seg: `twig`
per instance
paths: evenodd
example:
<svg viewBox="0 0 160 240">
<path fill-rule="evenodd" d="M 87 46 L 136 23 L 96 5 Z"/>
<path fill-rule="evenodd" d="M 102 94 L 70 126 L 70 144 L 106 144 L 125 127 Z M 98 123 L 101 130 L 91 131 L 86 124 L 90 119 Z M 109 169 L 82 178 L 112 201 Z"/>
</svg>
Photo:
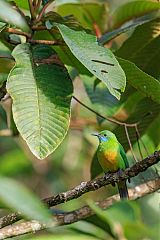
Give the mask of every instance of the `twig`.
<svg viewBox="0 0 160 240">
<path fill-rule="evenodd" d="M 141 137 L 140 136 L 139 129 L 138 131 L 138 126 L 135 126 L 136 133 L 142 144 L 145 150 L 147 155 L 149 155 L 149 153 Z"/>
<path fill-rule="evenodd" d="M 51 0 L 47 2 L 43 7 L 40 13 L 39 14 L 39 15 L 35 21 L 34 23 L 36 23 L 40 21 L 43 16 L 45 12 L 48 7 L 54 0 Z"/>
<path fill-rule="evenodd" d="M 136 132 L 136 135 L 138 147 L 141 159 L 142 160 L 143 159 L 143 155 L 141 150 L 140 141 L 138 140 L 140 140 L 139 136 L 137 132 L 137 128 L 135 128 Z"/>
<path fill-rule="evenodd" d="M 39 8 L 40 8 L 42 0 L 38 0 L 37 4 L 35 8 L 35 12 L 36 10 L 38 13 Z"/>
<path fill-rule="evenodd" d="M 28 38 L 32 37 L 31 36 L 31 34 L 29 33 L 20 31 L 13 28 L 6 28 L 5 30 L 6 32 L 15 34 L 25 36 Z"/>
<path fill-rule="evenodd" d="M 14 58 L 12 56 L 8 57 L 10 56 L 0 56 L 0 59 L 9 59 L 14 61 Z"/>
<path fill-rule="evenodd" d="M 64 42 L 55 40 L 39 40 L 29 39 L 28 42 L 33 43 L 39 44 L 52 45 L 64 45 Z"/>
<path fill-rule="evenodd" d="M 36 15 L 35 14 L 35 10 L 33 5 L 32 0 L 28 0 L 30 11 L 32 20 L 33 19 L 35 19 Z"/>
<path fill-rule="evenodd" d="M 132 154 L 135 161 L 137 162 L 138 161 L 134 153 L 133 149 L 129 136 L 128 130 L 126 125 L 124 126 L 126 135 L 130 148 Z"/>
<path fill-rule="evenodd" d="M 76 210 L 69 212 L 55 215 L 53 219 L 54 220 L 52 224 L 48 225 L 42 224 L 37 221 L 28 221 L 6 227 L 0 230 L 0 239 L 4 239 L 16 236 L 19 236 L 28 233 L 34 233 L 41 230 L 45 228 L 52 227 L 59 225 L 64 225 L 73 223 L 84 219 L 90 216 L 94 215 L 94 213 L 92 209 L 90 209 L 90 207 L 86 205 Z M 160 179 L 156 179 L 140 185 L 132 189 L 129 189 L 129 192 L 130 200 L 135 200 L 153 192 L 157 191 L 160 187 Z M 102 209 L 106 209 L 112 206 L 112 205 L 120 200 L 118 194 L 101 201 L 94 203 Z"/>
<path fill-rule="evenodd" d="M 131 178 L 146 170 L 151 166 L 159 162 L 160 160 L 160 151 L 158 151 L 143 160 L 136 163 L 131 167 L 127 169 L 123 172 L 121 176 L 120 176 L 116 173 L 110 175 L 107 179 L 107 180 L 103 177 L 98 178 L 87 182 L 83 182 L 79 185 L 75 187 L 75 188 L 65 192 L 63 192 L 55 196 L 50 197 L 45 199 L 43 199 L 43 201 L 48 207 L 52 207 L 65 202 L 78 198 L 84 194 L 91 191 L 94 191 L 106 185 L 110 184 L 114 182 L 117 182 L 124 179 Z M 4 217 L 0 219 L 0 228 L 6 226 L 15 222 L 21 218 L 21 215 L 17 213 L 11 215 L 11 219 L 10 221 L 8 216 L 7 221 L 4 221 Z"/>
<path fill-rule="evenodd" d="M 135 122 L 137 123 L 129 123 L 121 122 L 117 120 L 112 118 L 106 117 L 96 111 L 85 104 L 78 99 L 76 98 L 78 97 L 73 96 L 74 99 L 80 104 L 87 109 L 103 119 L 107 120 L 108 121 L 116 124 L 121 126 L 125 126 L 135 128 L 135 126 L 139 123 Z"/>
</svg>

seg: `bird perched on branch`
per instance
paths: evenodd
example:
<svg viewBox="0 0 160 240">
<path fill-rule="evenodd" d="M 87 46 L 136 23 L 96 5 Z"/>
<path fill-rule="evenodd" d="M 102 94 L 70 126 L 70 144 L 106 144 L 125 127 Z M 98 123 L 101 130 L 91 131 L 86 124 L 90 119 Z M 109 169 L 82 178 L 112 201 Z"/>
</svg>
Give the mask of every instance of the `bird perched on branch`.
<svg viewBox="0 0 160 240">
<path fill-rule="evenodd" d="M 111 132 L 107 130 L 103 130 L 105 131 L 102 131 L 98 134 L 91 134 L 98 137 L 99 141 L 99 145 L 97 151 L 97 157 L 100 164 L 102 168 L 105 173 L 106 179 L 110 173 L 118 172 L 119 176 L 122 172 L 122 171 L 129 167 L 128 161 L 124 150 L 122 146 L 118 141 L 115 135 Z M 123 181 L 117 182 L 117 183 L 120 196 L 121 199 L 128 199 L 128 192 L 126 182 L 126 180 L 121 180 Z"/>
</svg>

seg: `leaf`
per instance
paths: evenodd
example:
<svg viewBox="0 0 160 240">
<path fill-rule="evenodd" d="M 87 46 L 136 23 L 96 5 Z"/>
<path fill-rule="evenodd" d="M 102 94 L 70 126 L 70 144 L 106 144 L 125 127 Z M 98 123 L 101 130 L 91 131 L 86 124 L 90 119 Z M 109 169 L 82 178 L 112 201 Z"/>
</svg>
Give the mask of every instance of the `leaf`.
<svg viewBox="0 0 160 240">
<path fill-rule="evenodd" d="M 123 43 L 122 47 L 116 52 L 116 56 L 124 58 L 133 62 L 141 69 L 147 73 L 157 78 L 159 78 L 160 74 L 160 69 L 159 65 L 160 59 L 160 18 L 154 20 L 144 24 L 136 28 L 136 29 L 128 40 Z"/>
<path fill-rule="evenodd" d="M 29 10 L 29 6 L 28 1 L 24 0 L 14 0 L 14 1 L 17 5 L 20 9 L 21 8 Z M 9 0 L 9 2 L 12 2 L 12 0 Z"/>
<path fill-rule="evenodd" d="M 1 32 L 6 28 L 7 24 L 6 23 L 0 22 L 0 32 Z"/>
<path fill-rule="evenodd" d="M 54 235 L 47 235 L 39 236 L 35 237 L 35 235 L 32 239 L 31 235 L 28 239 L 29 240 L 58 240 L 56 239 L 61 240 L 97 240 L 97 238 L 89 236 L 88 236 L 81 234 L 69 234 L 65 233 L 65 236 L 62 232 L 62 234 L 58 233 L 60 234 L 55 234 L 54 232 Z"/>
<path fill-rule="evenodd" d="M 160 103 L 160 82 L 151 76 L 145 73 L 141 70 L 133 63 L 123 59 L 117 58 L 126 75 L 127 81 L 129 84 L 135 88 L 145 96 L 149 97 L 150 98 L 154 101 L 158 103 Z"/>
<path fill-rule="evenodd" d="M 112 95 L 114 95 L 118 100 L 120 97 L 120 91 L 124 91 L 126 82 L 125 81 L 125 75 L 118 62 L 111 51 L 110 50 L 98 45 L 97 41 L 95 36 L 85 33 L 87 32 L 81 31 L 75 31 L 71 29 L 64 25 L 58 24 L 57 25 L 57 26 L 64 40 L 70 49 L 71 51 L 75 56 L 88 70 L 105 84 Z"/>
<path fill-rule="evenodd" d="M 27 23 L 25 18 L 16 10 L 7 2 L 3 0 L 1 0 L 0 3 L 0 20 L 7 23 L 13 25 L 11 26 L 16 26 L 18 28 L 22 29 L 23 31 L 30 32 L 30 29 Z"/>
<path fill-rule="evenodd" d="M 121 27 L 109 32 L 105 33 L 98 41 L 99 43 L 103 45 L 116 37 L 123 33 L 125 33 L 129 31 L 133 30 L 137 27 L 149 21 L 148 19 L 144 20 L 144 19 L 137 21 L 125 27 Z"/>
<path fill-rule="evenodd" d="M 119 101 L 112 95 L 109 92 L 105 85 L 101 82 L 94 88 L 95 77 L 86 75 L 80 75 L 81 78 L 83 82 L 87 93 L 95 110 L 96 110 L 100 113 L 105 115 L 106 116 L 112 116 L 117 110 L 119 106 Z"/>
<path fill-rule="evenodd" d="M 131 123 L 140 122 L 138 126 L 139 132 L 141 136 L 142 137 L 147 131 L 153 122 L 158 116 L 160 111 L 160 104 L 154 102 L 148 98 L 143 98 L 141 101 L 140 100 L 135 108 L 135 109 L 127 120 L 126 122 Z M 129 148 L 129 146 L 124 129 L 123 127 L 117 127 L 114 131 L 119 141 L 125 149 L 127 151 Z M 137 140 L 135 130 L 134 128 L 128 128 L 130 139 L 133 145 Z"/>
<path fill-rule="evenodd" d="M 91 201 L 87 201 L 87 202 L 89 206 L 94 212 L 97 216 L 101 220 L 106 223 L 108 231 L 107 231 L 113 238 L 113 235 L 116 240 L 117 235 L 116 237 L 116 233 L 114 227 L 114 221 L 113 223 L 112 219 L 110 219 L 105 211 L 104 211 L 99 207 L 94 204 L 95 203 Z"/>
<path fill-rule="evenodd" d="M 105 30 L 104 28 L 106 21 L 107 23 L 108 14 L 107 10 L 108 10 L 107 4 L 101 1 L 90 1 L 85 2 L 85 4 L 80 1 L 75 1 L 71 0 L 73 1 L 58 1 L 56 2 L 57 10 L 58 13 L 63 16 L 73 15 L 81 24 L 84 28 L 90 29 L 94 30 L 94 25 L 95 23 L 99 26 L 101 30 Z"/>
<path fill-rule="evenodd" d="M 160 9 L 160 3 L 158 2 L 148 1 L 145 0 L 141 1 L 133 1 L 126 3 L 122 5 L 117 9 L 114 11 L 111 17 L 112 21 L 112 28 L 116 28 L 120 26 L 126 22 L 134 18 L 137 18 L 146 14 L 157 10 Z"/>
<path fill-rule="evenodd" d="M 69 126 L 70 114 L 70 105 L 72 93 L 72 83 L 66 70 L 59 61 L 56 65 L 55 63 L 57 56 L 53 50 L 49 47 L 41 45 L 32 47 L 28 44 L 21 44 L 16 47 L 13 52 L 13 56 L 16 61 L 16 65 L 10 73 L 8 78 L 7 89 L 13 100 L 13 116 L 18 130 L 28 145 L 33 154 L 38 158 L 42 159 L 46 157 L 55 150 L 65 137 Z"/>
<path fill-rule="evenodd" d="M 32 193 L 24 186 L 12 179 L 5 177 L 0 177 L 0 198 L 3 203 L 10 208 L 14 210 L 19 211 L 28 218 L 31 219 L 38 220 L 42 222 L 46 222 L 50 221 L 51 217 L 47 208 L 45 208 L 41 201 Z"/>
</svg>

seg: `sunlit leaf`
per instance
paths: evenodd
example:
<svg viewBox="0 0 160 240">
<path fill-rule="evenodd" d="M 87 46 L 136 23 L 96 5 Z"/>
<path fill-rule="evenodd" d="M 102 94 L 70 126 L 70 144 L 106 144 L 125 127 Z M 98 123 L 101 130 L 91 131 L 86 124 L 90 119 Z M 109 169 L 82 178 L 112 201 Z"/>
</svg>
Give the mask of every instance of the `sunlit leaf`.
<svg viewBox="0 0 160 240">
<path fill-rule="evenodd" d="M 19 211 L 28 218 L 38 220 L 42 222 L 47 222 L 50 220 L 50 216 L 49 212 L 35 195 L 29 191 L 26 187 L 22 185 L 18 182 L 12 179 L 5 177 L 0 177 L 0 201 L 4 203 L 5 205 L 14 210 Z"/>
<path fill-rule="evenodd" d="M 125 81 L 125 75 L 118 62 L 113 54 L 110 50 L 98 45 L 97 41 L 95 36 L 85 33 L 87 32 L 81 31 L 75 31 L 71 29 L 64 25 L 58 24 L 57 25 L 57 26 L 61 33 L 64 40 L 70 49 L 71 51 L 80 62 L 94 75 L 99 79 L 104 82 L 112 95 L 119 99 L 121 94 L 119 93 L 124 91 L 126 82 Z"/>
<path fill-rule="evenodd" d="M 46 157 L 57 148 L 64 138 L 67 132 L 69 126 L 70 112 L 70 104 L 72 92 L 72 83 L 64 66 L 57 60 L 57 56 L 53 50 L 49 47 L 40 45 L 40 46 L 31 47 L 29 44 L 21 44 L 16 47 L 13 52 L 13 55 L 16 61 L 16 65 L 10 73 L 8 80 L 7 88 L 13 100 L 13 116 L 18 130 L 27 143 L 32 152 L 40 159 L 42 159 Z"/>
<path fill-rule="evenodd" d="M 128 21 L 131 19 L 136 18 L 142 16 L 146 14 L 154 11 L 160 9 L 160 3 L 158 2 L 148 1 L 143 0 L 139 1 L 133 1 L 126 3 L 122 5 L 118 8 L 115 11 L 112 15 L 112 27 L 115 28 L 119 27 L 120 26 L 127 21 Z"/>
</svg>

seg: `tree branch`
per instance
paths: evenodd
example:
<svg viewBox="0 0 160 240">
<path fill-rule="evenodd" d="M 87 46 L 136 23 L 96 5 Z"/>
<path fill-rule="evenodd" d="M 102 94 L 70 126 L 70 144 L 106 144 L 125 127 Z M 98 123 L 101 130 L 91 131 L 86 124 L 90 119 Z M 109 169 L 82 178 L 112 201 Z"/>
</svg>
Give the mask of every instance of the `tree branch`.
<svg viewBox="0 0 160 240">
<path fill-rule="evenodd" d="M 39 40 L 29 39 L 28 42 L 38 44 L 53 45 L 64 45 L 64 42 L 55 40 Z"/>
<path fill-rule="evenodd" d="M 107 120 L 108 121 L 116 124 L 122 126 L 130 127 L 135 128 L 138 124 L 138 122 L 134 123 L 127 123 L 119 121 L 113 118 L 106 117 L 96 111 L 85 104 L 78 99 L 76 98 L 78 97 L 73 96 L 73 100 L 74 99 L 81 105 L 87 109 L 103 119 Z"/>
<path fill-rule="evenodd" d="M 87 205 L 80 208 L 70 212 L 60 214 L 56 214 L 53 219 L 53 223 L 49 225 L 42 224 L 35 220 L 22 222 L 22 223 L 12 225 L 4 228 L 0 230 L 0 239 L 4 239 L 16 236 L 19 236 L 28 233 L 34 233 L 41 230 L 45 228 L 69 224 L 82 220 L 90 216 L 94 215 L 94 213 L 92 209 Z M 156 180 L 148 181 L 148 182 L 135 187 L 136 188 L 130 189 L 129 188 L 129 192 L 130 200 L 135 200 L 153 192 L 157 191 L 160 187 L 160 179 L 154 179 Z M 108 208 L 118 201 L 120 201 L 119 196 L 120 195 L 115 195 L 102 201 L 101 201 L 94 203 L 102 209 L 104 209 Z"/>
<path fill-rule="evenodd" d="M 98 189 L 104 186 L 114 182 L 117 182 L 124 179 L 131 178 L 146 170 L 151 166 L 159 162 L 160 160 L 160 151 L 158 151 L 139 162 L 138 162 L 131 167 L 125 170 L 121 176 L 120 176 L 116 173 L 112 174 L 106 179 L 103 177 L 98 178 L 87 182 L 83 182 L 79 185 L 69 191 L 63 192 L 55 196 L 50 197 L 42 200 L 48 207 L 52 207 L 65 202 L 75 199 L 88 192 L 97 190 Z M 5 216 L 0 219 L 0 228 L 4 227 L 13 223 L 21 219 L 22 217 L 20 213 L 12 213 L 11 215 Z"/>
</svg>

